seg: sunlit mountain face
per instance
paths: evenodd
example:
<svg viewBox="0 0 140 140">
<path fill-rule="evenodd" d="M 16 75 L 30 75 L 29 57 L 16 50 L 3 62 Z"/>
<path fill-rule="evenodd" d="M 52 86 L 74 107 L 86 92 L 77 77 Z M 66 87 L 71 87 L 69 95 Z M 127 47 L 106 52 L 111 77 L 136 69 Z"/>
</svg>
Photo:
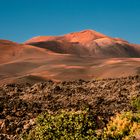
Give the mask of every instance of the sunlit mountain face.
<svg viewBox="0 0 140 140">
<path fill-rule="evenodd" d="M 140 55 L 139 47 L 137 47 L 134 45 L 122 39 L 116 38 L 112 38 L 108 36 L 102 34 L 92 30 L 84 30 L 84 31 L 67 34 L 63 36 L 41 36 L 33 38 L 24 43 L 27 44 L 37 46 L 43 48 L 45 48 L 54 52 L 66 54 L 74 54 L 82 56 L 90 56 L 102 58 L 103 57 L 109 58 L 112 57 L 139 57 Z"/>
<path fill-rule="evenodd" d="M 48 79 L 57 80 L 55 81 L 70 80 L 83 79 L 88 80 L 101 78 L 119 77 L 138 74 L 140 73 L 140 45 L 132 44 L 122 39 L 118 38 L 113 38 L 97 32 L 92 30 L 85 30 L 78 32 L 71 33 L 61 36 L 42 36 L 34 37 L 25 42 L 21 44 L 6 40 L 0 40 L 0 53 L 1 51 L 0 60 L 0 83 L 15 82 L 33 82 L 44 81 Z"/>
</svg>

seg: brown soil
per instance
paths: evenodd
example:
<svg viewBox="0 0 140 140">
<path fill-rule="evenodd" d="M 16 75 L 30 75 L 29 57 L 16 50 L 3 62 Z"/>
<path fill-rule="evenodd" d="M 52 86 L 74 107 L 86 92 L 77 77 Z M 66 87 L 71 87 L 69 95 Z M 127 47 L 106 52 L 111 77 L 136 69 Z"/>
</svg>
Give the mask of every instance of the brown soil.
<svg viewBox="0 0 140 140">
<path fill-rule="evenodd" d="M 49 110 L 54 112 L 58 111 L 62 109 L 70 110 L 72 109 L 77 110 L 81 110 L 86 108 L 90 108 L 95 114 L 100 115 L 108 120 L 108 118 L 118 112 L 133 110 L 134 109 L 131 105 L 132 99 L 140 96 L 140 76 L 135 76 L 131 77 L 112 79 L 108 79 L 87 81 L 81 80 L 62 82 L 57 82 L 49 81 L 32 85 L 27 83 L 28 84 L 12 84 L 2 85 L 0 88 L 0 140 L 8 139 L 13 140 L 11 139 L 16 139 L 19 134 L 29 130 L 34 126 L 35 118 L 41 113 Z"/>
</svg>

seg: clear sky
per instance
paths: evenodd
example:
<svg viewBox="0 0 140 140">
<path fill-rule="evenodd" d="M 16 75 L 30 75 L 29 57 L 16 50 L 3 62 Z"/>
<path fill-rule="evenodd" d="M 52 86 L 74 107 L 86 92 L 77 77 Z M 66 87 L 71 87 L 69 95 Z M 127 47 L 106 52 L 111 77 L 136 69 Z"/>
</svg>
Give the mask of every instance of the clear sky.
<svg viewBox="0 0 140 140">
<path fill-rule="evenodd" d="M 131 42 L 140 44 L 140 0 L 0 0 L 0 39 L 6 39 L 18 42 L 23 42 L 28 39 L 35 36 L 46 35 L 61 35 L 66 33 L 78 31 L 88 29 L 92 29 L 110 36 L 115 37 L 119 37 L 127 40 Z"/>
</svg>

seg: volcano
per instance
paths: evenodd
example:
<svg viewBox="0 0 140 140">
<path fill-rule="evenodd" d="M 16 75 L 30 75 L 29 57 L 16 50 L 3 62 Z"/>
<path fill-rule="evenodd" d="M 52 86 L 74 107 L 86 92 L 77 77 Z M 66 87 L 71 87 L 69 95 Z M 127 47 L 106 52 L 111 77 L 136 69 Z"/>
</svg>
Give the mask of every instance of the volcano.
<svg viewBox="0 0 140 140">
<path fill-rule="evenodd" d="M 75 32 L 60 36 L 42 36 L 34 37 L 21 44 L 6 40 L 0 40 L 0 53 L 1 51 L 0 60 L 0 84 L 5 83 L 14 82 L 23 83 L 25 82 L 34 83 L 51 79 L 56 81 L 84 79 L 87 80 L 120 77 L 139 74 L 140 72 L 140 45 L 133 44 L 123 39 L 110 37 L 92 30 L 83 30 L 85 31 Z"/>
<path fill-rule="evenodd" d="M 50 36 L 41 36 L 33 38 L 24 43 L 27 45 L 31 45 L 39 47 L 48 49 L 49 50 L 57 53 L 68 54 L 73 54 L 83 56 L 89 56 L 101 58 L 120 57 L 140 57 L 140 52 L 139 47 L 126 41 L 122 39 L 116 38 L 112 38 L 108 36 L 102 34 L 92 30 L 84 30 L 84 31 L 67 34 L 63 36 L 54 36 L 56 37 Z"/>
</svg>

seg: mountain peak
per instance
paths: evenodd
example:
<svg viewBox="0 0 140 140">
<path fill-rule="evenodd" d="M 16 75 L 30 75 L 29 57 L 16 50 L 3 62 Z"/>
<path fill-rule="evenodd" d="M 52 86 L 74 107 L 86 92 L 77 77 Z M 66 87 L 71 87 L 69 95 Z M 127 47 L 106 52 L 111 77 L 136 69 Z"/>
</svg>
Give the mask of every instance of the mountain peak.
<svg viewBox="0 0 140 140">
<path fill-rule="evenodd" d="M 97 31 L 89 29 L 84 30 L 80 31 L 82 33 L 99 33 Z"/>
<path fill-rule="evenodd" d="M 88 30 L 90 29 L 86 30 L 82 30 L 84 31 L 70 33 L 65 35 L 66 39 L 70 41 L 71 42 L 82 42 L 80 43 L 84 44 L 91 41 L 101 38 L 105 38 L 106 37 L 111 38 L 105 35 L 100 33 L 93 30 Z"/>
<path fill-rule="evenodd" d="M 107 36 L 94 30 L 88 29 L 87 30 L 83 30 L 78 32 L 73 32 L 66 35 L 84 35 L 96 36 L 107 37 Z M 89 36 L 87 36 L 87 37 L 88 37 Z"/>
<path fill-rule="evenodd" d="M 88 30 L 84 30 L 77 32 L 73 32 L 66 34 L 62 36 L 40 36 L 34 37 L 24 43 L 26 44 L 34 42 L 38 42 L 49 41 L 54 40 L 58 39 L 56 40 L 62 39 L 62 38 L 67 40 L 71 42 L 83 42 L 83 43 L 91 41 L 102 38 L 110 38 L 110 37 L 96 31 L 95 30 L 87 29 Z"/>
</svg>

